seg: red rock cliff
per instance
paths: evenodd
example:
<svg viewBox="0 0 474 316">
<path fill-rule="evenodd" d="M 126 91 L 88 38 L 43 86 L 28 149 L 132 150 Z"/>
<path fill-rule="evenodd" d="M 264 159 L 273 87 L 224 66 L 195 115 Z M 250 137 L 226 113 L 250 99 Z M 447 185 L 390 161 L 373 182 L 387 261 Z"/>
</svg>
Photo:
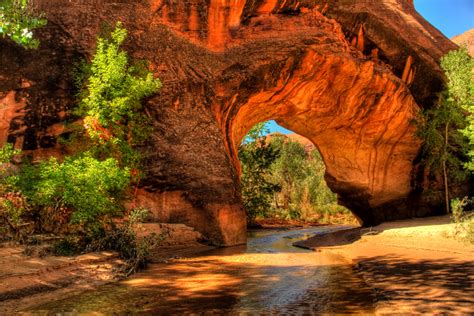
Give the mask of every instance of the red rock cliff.
<svg viewBox="0 0 474 316">
<path fill-rule="evenodd" d="M 143 149 L 149 173 L 139 200 L 152 210 L 156 220 L 184 223 L 195 227 L 215 243 L 229 245 L 245 242 L 245 215 L 241 207 L 238 187 L 239 167 L 236 152 L 240 141 L 253 124 L 271 119 L 313 141 L 319 149 L 327 166 L 328 185 L 339 194 L 341 203 L 347 206 L 368 226 L 389 219 L 408 217 L 416 212 L 412 179 L 414 161 L 418 154 L 420 143 L 414 136 L 415 127 L 411 123 L 421 106 L 429 106 L 442 83 L 442 75 L 438 63 L 440 57 L 455 46 L 417 14 L 411 1 L 395 0 L 376 1 L 362 0 L 327 1 L 319 0 L 212 0 L 208 1 L 130 0 L 33 0 L 36 9 L 45 13 L 50 23 L 38 33 L 43 43 L 38 51 L 26 51 L 5 40 L 0 41 L 0 102 L 2 106 L 2 142 L 9 140 L 39 156 L 43 153 L 62 152 L 56 136 L 64 132 L 61 125 L 74 105 L 70 74 L 71 65 L 82 56 L 90 57 L 101 28 L 122 21 L 131 33 L 125 48 L 136 58 L 149 60 L 153 72 L 165 82 L 160 93 L 147 101 L 146 107 L 154 119 L 154 135 Z"/>
</svg>

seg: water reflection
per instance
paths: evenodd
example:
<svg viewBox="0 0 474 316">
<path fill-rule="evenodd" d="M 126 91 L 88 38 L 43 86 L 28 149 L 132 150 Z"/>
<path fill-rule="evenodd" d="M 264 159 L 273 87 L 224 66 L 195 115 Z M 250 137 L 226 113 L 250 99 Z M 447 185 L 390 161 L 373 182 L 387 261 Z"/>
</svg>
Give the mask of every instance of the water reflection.
<svg viewBox="0 0 474 316">
<path fill-rule="evenodd" d="M 33 312 L 50 314 L 70 312 L 75 313 L 132 314 L 186 314 L 190 313 L 207 314 L 290 314 L 294 315 L 328 313 L 373 314 L 373 299 L 371 291 L 351 268 L 333 257 L 293 247 L 291 243 L 334 227 L 319 227 L 314 228 L 286 231 L 267 231 L 251 232 L 247 246 L 213 250 L 192 258 L 175 260 L 168 264 L 154 264 L 148 269 L 123 282 L 103 286 L 99 290 L 49 303 L 35 308 Z"/>
</svg>

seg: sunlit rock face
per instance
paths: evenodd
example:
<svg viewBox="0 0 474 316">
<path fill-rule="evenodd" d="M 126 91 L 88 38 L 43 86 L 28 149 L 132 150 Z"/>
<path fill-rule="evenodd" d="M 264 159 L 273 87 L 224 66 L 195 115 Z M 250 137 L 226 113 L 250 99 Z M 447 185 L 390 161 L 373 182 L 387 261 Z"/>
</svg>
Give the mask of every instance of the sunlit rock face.
<svg viewBox="0 0 474 316">
<path fill-rule="evenodd" d="M 155 221 L 180 222 L 196 228 L 215 244 L 231 245 L 245 242 L 245 214 L 241 207 L 238 184 L 240 168 L 236 153 L 240 141 L 253 124 L 271 119 L 313 141 L 319 149 L 327 166 L 326 178 L 330 187 L 366 226 L 385 220 L 413 216 L 418 208 L 412 174 L 420 146 L 412 122 L 421 107 L 429 107 L 442 84 L 442 75 L 438 63 L 440 57 L 455 46 L 419 16 L 410 1 L 396 0 L 377 1 L 359 0 L 332 1 L 304 0 L 208 0 L 181 1 L 31 0 L 32 4 L 49 19 L 49 25 L 38 32 L 43 44 L 38 51 L 25 51 L 4 40 L 0 41 L 0 99 L 3 103 L 2 142 L 11 141 L 35 154 L 62 152 L 56 136 L 66 132 L 61 126 L 75 104 L 70 72 L 71 65 L 82 57 L 88 58 L 92 56 L 97 35 L 122 21 L 131 34 L 125 46 L 134 58 L 147 60 L 151 70 L 164 81 L 163 90 L 146 102 L 147 113 L 154 118 L 154 134 L 142 149 L 148 172 L 137 199 L 151 210 Z"/>
<path fill-rule="evenodd" d="M 467 47 L 468 50 L 471 56 L 474 57 L 474 29 L 471 29 L 462 34 L 459 35 L 452 38 L 452 41 L 461 46 Z"/>
</svg>

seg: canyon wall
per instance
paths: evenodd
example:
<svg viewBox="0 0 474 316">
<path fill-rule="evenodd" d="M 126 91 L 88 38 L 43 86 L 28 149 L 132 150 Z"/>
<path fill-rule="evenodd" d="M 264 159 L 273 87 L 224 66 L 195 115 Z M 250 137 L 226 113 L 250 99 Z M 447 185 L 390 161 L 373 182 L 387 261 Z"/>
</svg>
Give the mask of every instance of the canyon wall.
<svg viewBox="0 0 474 316">
<path fill-rule="evenodd" d="M 137 201 L 151 210 L 155 221 L 180 222 L 196 228 L 215 244 L 229 245 L 245 243 L 245 214 L 241 206 L 238 184 L 240 168 L 236 151 L 246 132 L 256 123 L 271 119 L 313 141 L 320 151 L 327 167 L 326 179 L 331 189 L 339 195 L 340 202 L 350 208 L 364 225 L 373 225 L 385 220 L 419 215 L 418 210 L 424 207 L 415 188 L 416 162 L 420 146 L 412 123 L 421 107 L 430 107 L 436 94 L 441 88 L 443 78 L 438 63 L 441 56 L 456 46 L 420 17 L 409 0 L 390 0 L 380 1 L 358 0 L 325 1 L 321 0 L 174 0 L 120 0 L 32 0 L 35 10 L 43 12 L 49 21 L 47 26 L 36 32 L 42 43 L 38 50 L 27 51 L 6 40 L 0 40 L 0 65 L 1 143 L 12 142 L 38 159 L 63 152 L 58 136 L 67 136 L 68 132 L 63 123 L 70 118 L 70 110 L 76 105 L 71 72 L 73 63 L 92 57 L 97 36 L 113 28 L 117 21 L 122 21 L 130 34 L 124 47 L 136 59 L 148 60 L 151 71 L 164 82 L 163 90 L 146 101 L 146 111 L 154 120 L 154 133 L 142 150 L 147 170 L 147 177 L 143 182 Z"/>
</svg>

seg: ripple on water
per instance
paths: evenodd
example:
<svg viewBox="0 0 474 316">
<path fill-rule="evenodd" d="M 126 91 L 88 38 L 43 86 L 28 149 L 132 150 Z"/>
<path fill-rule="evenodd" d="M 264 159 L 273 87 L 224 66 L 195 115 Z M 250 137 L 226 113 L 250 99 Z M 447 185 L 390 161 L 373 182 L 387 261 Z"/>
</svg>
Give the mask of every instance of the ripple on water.
<svg viewBox="0 0 474 316">
<path fill-rule="evenodd" d="M 353 270 L 350 266 L 331 256 L 292 247 L 292 243 L 315 233 L 321 232 L 322 227 L 299 230 L 267 232 L 249 237 L 248 247 L 240 247 L 214 250 L 205 254 L 191 258 L 175 260 L 168 264 L 153 264 L 147 269 L 124 281 L 103 286 L 98 289 L 55 301 L 35 308 L 30 312 L 51 314 L 62 313 L 88 313 L 95 312 L 107 314 L 185 314 L 189 313 L 210 314 L 240 314 L 244 313 L 302 315 L 321 313 L 370 314 L 374 313 L 374 300 L 371 290 Z"/>
</svg>

